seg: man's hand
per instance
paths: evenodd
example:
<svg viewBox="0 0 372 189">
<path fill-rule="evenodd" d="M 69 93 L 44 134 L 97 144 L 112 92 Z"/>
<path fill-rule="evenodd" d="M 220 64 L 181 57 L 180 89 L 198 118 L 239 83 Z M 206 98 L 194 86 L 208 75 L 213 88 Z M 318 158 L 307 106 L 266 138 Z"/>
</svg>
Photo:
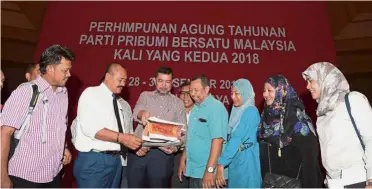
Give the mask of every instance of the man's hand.
<svg viewBox="0 0 372 189">
<path fill-rule="evenodd" d="M 64 152 L 63 161 L 63 165 L 66 165 L 70 163 L 72 158 L 71 152 L 70 152 L 68 148 L 65 148 Z"/>
<path fill-rule="evenodd" d="M 13 184 L 8 175 L 7 174 L 1 177 L 1 188 L 12 188 L 13 186 Z"/>
<path fill-rule="evenodd" d="M 179 181 L 183 182 L 182 181 L 182 177 L 185 175 L 186 171 L 186 158 L 182 158 L 181 157 L 178 171 L 178 175 Z"/>
<path fill-rule="evenodd" d="M 177 137 L 179 140 L 183 140 L 181 139 L 185 136 L 185 132 L 184 128 L 180 127 L 177 127 Z"/>
<path fill-rule="evenodd" d="M 149 147 L 144 147 L 140 148 L 140 149 L 136 151 L 136 155 L 141 157 L 146 155 L 147 153 L 150 149 Z"/>
<path fill-rule="evenodd" d="M 202 180 L 202 184 L 203 188 L 211 188 L 215 187 L 215 175 L 214 173 L 210 173 L 206 171 L 205 172 Z"/>
<path fill-rule="evenodd" d="M 147 111 L 142 111 L 141 114 L 141 121 L 142 125 L 146 126 L 145 125 L 147 124 L 148 120 L 149 116 L 150 118 L 150 113 Z"/>
<path fill-rule="evenodd" d="M 144 141 L 136 136 L 132 134 L 121 134 L 123 133 L 119 134 L 119 142 L 123 144 L 125 146 L 133 150 L 135 150 L 139 148 L 142 144 Z"/>
<path fill-rule="evenodd" d="M 218 165 L 217 167 L 216 178 L 216 183 L 217 187 L 222 188 L 225 186 L 226 186 L 226 182 L 224 176 L 224 167 L 222 165 Z"/>
<path fill-rule="evenodd" d="M 174 146 L 168 146 L 164 147 L 160 147 L 158 148 L 167 154 L 172 154 L 178 151 L 178 148 Z"/>
</svg>

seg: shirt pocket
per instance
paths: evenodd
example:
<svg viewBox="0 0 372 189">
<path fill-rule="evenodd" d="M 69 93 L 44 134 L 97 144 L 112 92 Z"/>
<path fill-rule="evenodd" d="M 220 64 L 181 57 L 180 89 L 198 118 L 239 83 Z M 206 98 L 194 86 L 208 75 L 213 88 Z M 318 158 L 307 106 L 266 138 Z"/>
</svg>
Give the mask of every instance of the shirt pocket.
<svg viewBox="0 0 372 189">
<path fill-rule="evenodd" d="M 201 122 L 197 119 L 201 119 L 199 118 L 196 119 L 198 120 L 195 120 L 196 125 L 194 126 L 192 131 L 194 134 L 194 135 L 203 140 L 210 140 L 210 135 L 209 128 L 210 126 L 208 121 L 206 122 Z"/>
</svg>

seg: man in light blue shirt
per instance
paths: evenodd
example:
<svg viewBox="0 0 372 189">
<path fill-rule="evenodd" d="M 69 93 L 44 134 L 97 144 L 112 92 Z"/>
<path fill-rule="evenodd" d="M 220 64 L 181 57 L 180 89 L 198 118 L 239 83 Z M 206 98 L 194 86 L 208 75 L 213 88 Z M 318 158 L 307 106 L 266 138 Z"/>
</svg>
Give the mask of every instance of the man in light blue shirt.
<svg viewBox="0 0 372 189">
<path fill-rule="evenodd" d="M 203 187 L 210 188 L 215 187 L 215 174 L 217 162 L 223 148 L 223 144 L 227 137 L 228 125 L 228 114 L 226 109 L 222 103 L 209 94 L 209 79 L 203 75 L 192 78 L 190 86 L 190 94 L 195 102 L 195 104 L 190 114 L 188 128 L 186 144 L 186 148 L 180 161 L 179 176 L 184 174 L 190 178 L 190 188 L 199 188 Z M 225 169 L 225 174 L 227 179 L 227 169 Z"/>
</svg>

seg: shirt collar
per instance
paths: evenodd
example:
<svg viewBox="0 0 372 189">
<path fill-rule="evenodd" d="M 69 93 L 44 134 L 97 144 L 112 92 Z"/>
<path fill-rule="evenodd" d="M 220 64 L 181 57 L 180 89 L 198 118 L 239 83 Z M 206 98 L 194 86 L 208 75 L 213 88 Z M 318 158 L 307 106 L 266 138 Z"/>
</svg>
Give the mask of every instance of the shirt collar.
<svg viewBox="0 0 372 189">
<path fill-rule="evenodd" d="M 208 97 L 205 98 L 201 104 L 194 103 L 196 104 L 193 104 L 199 107 L 204 107 L 208 105 L 211 100 L 212 102 L 213 97 L 210 93 L 208 96 Z"/>
<path fill-rule="evenodd" d="M 112 97 L 113 96 L 113 92 L 111 91 L 110 90 L 106 85 L 105 83 L 104 85 L 103 81 L 99 86 L 99 88 L 101 88 L 104 93 Z"/>
<path fill-rule="evenodd" d="M 159 96 L 170 96 L 171 92 L 169 92 L 166 94 L 162 94 L 157 90 L 155 90 L 154 93 Z"/>
<path fill-rule="evenodd" d="M 52 88 L 52 87 L 44 78 L 39 75 L 33 82 L 38 85 L 39 89 L 40 92 L 44 92 L 46 90 L 50 88 L 51 90 Z M 56 92 L 57 93 L 64 92 L 64 94 L 67 90 L 67 88 L 65 87 L 57 87 Z"/>
</svg>

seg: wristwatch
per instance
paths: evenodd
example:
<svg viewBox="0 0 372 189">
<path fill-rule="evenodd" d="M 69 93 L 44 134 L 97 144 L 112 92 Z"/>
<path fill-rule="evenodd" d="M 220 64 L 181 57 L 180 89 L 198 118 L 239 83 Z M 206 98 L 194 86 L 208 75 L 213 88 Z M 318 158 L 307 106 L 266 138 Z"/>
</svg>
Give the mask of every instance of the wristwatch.
<svg viewBox="0 0 372 189">
<path fill-rule="evenodd" d="M 216 169 L 216 167 L 209 166 L 208 165 L 207 170 L 209 173 L 214 173 Z"/>
</svg>

